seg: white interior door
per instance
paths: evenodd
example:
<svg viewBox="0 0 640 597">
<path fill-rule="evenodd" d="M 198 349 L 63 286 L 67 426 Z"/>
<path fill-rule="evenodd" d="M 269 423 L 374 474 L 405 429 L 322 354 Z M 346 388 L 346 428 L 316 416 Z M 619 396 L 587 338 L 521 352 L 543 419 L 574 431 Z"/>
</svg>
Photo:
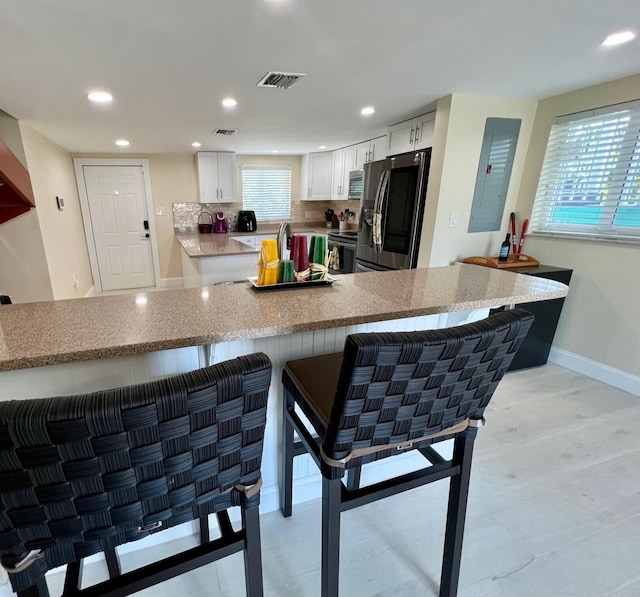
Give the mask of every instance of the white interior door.
<svg viewBox="0 0 640 597">
<path fill-rule="evenodd" d="M 84 165 L 83 172 L 101 285 L 103 290 L 116 290 L 142 288 L 155 286 L 155 279 L 152 250 L 150 239 L 150 229 L 144 227 L 148 218 L 144 179 L 141 166 L 92 166 Z"/>
</svg>

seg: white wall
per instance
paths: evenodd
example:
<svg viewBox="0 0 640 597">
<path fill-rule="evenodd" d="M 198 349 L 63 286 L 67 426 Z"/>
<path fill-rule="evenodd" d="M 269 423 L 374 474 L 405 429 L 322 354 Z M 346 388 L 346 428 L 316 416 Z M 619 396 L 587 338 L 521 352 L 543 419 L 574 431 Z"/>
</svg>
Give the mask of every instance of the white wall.
<svg viewBox="0 0 640 597">
<path fill-rule="evenodd" d="M 554 347 L 640 377 L 640 245 L 617 244 L 612 242 L 559 239 L 529 236 L 525 242 L 526 251 L 545 263 L 572 268 L 574 272 L 569 292 L 554 342 Z M 525 217 L 530 216 L 551 125 L 556 116 L 577 112 L 640 98 L 640 74 L 630 77 L 543 100 L 539 102 L 517 202 L 517 212 Z"/>
<path fill-rule="evenodd" d="M 92 288 L 93 282 L 84 231 L 76 180 L 71 156 L 68 152 L 27 126 L 21 124 L 22 138 L 36 201 L 38 217 L 43 224 L 41 226 L 42 240 L 47 259 L 48 269 L 54 299 L 82 298 Z M 57 209 L 56 196 L 64 198 L 64 210 Z M 72 276 L 78 280 L 78 288 L 74 286 Z"/>
<path fill-rule="evenodd" d="M 514 211 L 535 115 L 537 101 L 455 94 L 438 101 L 427 202 L 418 266 L 442 266 L 475 255 L 497 255 L 506 233 L 510 231 L 509 214 Z M 500 231 L 467 233 L 486 121 L 488 117 L 517 118 L 522 120 Z M 456 228 L 451 228 L 449 224 L 452 213 L 458 213 L 458 223 Z"/>
</svg>

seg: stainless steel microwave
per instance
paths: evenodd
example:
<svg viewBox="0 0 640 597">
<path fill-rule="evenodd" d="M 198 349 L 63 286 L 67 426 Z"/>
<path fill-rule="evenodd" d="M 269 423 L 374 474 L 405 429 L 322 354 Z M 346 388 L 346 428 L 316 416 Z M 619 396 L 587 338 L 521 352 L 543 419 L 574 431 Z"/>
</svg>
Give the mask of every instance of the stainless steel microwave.
<svg viewBox="0 0 640 597">
<path fill-rule="evenodd" d="M 349 172 L 349 177 L 348 200 L 359 200 L 362 198 L 364 185 L 364 174 L 363 170 L 357 170 Z"/>
</svg>

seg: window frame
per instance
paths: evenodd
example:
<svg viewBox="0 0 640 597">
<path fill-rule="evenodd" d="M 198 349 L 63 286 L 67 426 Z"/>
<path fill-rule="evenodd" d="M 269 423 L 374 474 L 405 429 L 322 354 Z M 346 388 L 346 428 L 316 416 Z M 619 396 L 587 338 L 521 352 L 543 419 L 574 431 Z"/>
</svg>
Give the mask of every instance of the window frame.
<svg viewBox="0 0 640 597">
<path fill-rule="evenodd" d="M 269 221 L 274 221 L 289 220 L 291 215 L 292 177 L 293 166 L 289 164 L 243 164 L 241 168 L 242 192 L 242 210 L 253 210 L 256 214 L 256 220 L 264 222 Z M 248 186 L 245 181 L 245 173 L 251 172 L 269 172 L 288 173 L 288 196 L 285 203 L 284 199 L 282 204 L 277 206 L 274 216 L 266 217 L 264 207 L 268 207 L 273 210 L 273 205 L 265 203 L 263 207 L 260 202 L 254 203 L 245 203 L 246 200 L 251 201 L 251 198 L 245 199 Z"/>
<path fill-rule="evenodd" d="M 557 117 L 551 127 L 532 210 L 529 233 L 535 235 L 640 243 L 640 100 L 600 108 Z"/>
</svg>

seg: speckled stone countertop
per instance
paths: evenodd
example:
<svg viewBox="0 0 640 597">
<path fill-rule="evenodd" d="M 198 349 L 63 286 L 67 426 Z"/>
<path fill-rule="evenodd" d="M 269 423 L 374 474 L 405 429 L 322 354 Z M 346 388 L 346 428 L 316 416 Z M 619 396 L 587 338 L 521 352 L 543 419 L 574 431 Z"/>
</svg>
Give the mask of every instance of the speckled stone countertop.
<svg viewBox="0 0 640 597">
<path fill-rule="evenodd" d="M 334 284 L 309 288 L 256 290 L 249 283 L 201 288 L 164 290 L 145 293 L 0 306 L 0 372 L 76 361 L 83 361 L 249 338 L 277 336 L 300 332 L 424 315 L 468 310 L 564 297 L 569 287 L 554 281 L 472 265 L 458 264 L 446 267 L 351 274 L 338 277 Z"/>
<path fill-rule="evenodd" d="M 220 234 L 179 233 L 175 234 L 177 240 L 188 256 L 192 258 L 212 257 L 224 255 L 234 255 L 252 253 L 256 253 L 260 250 L 237 241 L 234 237 L 243 237 L 270 234 L 275 236 L 279 229 L 278 225 L 262 225 L 258 231 L 249 233 L 239 232 Z M 316 225 L 297 225 L 293 224 L 293 233 L 326 234 L 330 232 L 338 232 L 338 230 L 328 229 L 324 226 Z"/>
</svg>

